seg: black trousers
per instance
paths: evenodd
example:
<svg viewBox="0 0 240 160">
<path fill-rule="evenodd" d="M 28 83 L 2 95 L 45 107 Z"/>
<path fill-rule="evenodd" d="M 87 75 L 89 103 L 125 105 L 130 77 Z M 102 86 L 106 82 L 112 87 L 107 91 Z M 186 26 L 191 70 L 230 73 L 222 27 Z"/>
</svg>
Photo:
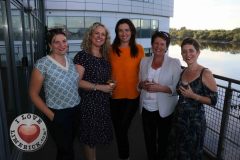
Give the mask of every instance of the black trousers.
<svg viewBox="0 0 240 160">
<path fill-rule="evenodd" d="M 146 147 L 147 152 L 148 160 L 164 160 L 166 157 L 167 148 L 168 144 L 168 138 L 171 128 L 172 118 L 173 116 L 171 115 L 167 117 L 164 118 L 160 117 L 159 112 L 159 111 L 150 112 L 143 108 L 142 113 L 142 119 L 144 134 L 144 136 Z"/>
<path fill-rule="evenodd" d="M 110 100 L 111 108 L 111 114 L 114 127 L 116 140 L 117 142 L 119 158 L 123 159 L 127 159 L 129 156 L 129 146 L 128 131 L 132 120 L 139 106 L 139 97 L 135 99 L 112 99 Z"/>
<path fill-rule="evenodd" d="M 52 137 L 57 147 L 57 153 L 56 160 L 74 160 L 74 157 L 73 142 L 77 131 L 78 125 L 79 108 L 80 107 L 76 106 L 72 108 L 62 109 L 60 110 L 50 109 L 55 113 L 53 121 L 50 121 L 48 118 L 46 121 L 47 126 Z"/>
</svg>

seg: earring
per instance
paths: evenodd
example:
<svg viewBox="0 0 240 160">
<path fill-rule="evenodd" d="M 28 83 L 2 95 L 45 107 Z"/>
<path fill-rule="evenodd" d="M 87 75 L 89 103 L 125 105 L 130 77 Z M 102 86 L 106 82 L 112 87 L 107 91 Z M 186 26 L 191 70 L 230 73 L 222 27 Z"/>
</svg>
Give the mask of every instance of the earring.
<svg viewBox="0 0 240 160">
<path fill-rule="evenodd" d="M 53 53 L 52 52 L 52 48 L 49 49 L 49 54 Z"/>
</svg>

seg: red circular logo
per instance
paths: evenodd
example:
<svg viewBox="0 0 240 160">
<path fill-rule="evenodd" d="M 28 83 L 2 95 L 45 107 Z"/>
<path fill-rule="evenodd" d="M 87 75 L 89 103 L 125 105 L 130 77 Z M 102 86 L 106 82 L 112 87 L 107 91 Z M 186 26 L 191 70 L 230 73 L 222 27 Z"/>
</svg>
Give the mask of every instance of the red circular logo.
<svg viewBox="0 0 240 160">
<path fill-rule="evenodd" d="M 21 115 L 20 115 L 16 118 L 14 120 L 11 125 L 10 130 L 10 137 L 15 146 L 21 150 L 28 152 L 36 151 L 37 150 L 41 148 L 45 143 L 47 139 L 47 129 L 45 124 L 43 120 L 38 116 L 34 114 L 30 113 L 26 113 Z"/>
</svg>

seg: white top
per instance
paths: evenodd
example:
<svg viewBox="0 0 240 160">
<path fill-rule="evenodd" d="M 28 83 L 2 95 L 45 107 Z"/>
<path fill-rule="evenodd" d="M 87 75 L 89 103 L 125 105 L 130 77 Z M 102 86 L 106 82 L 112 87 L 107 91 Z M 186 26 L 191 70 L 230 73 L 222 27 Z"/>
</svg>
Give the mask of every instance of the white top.
<svg viewBox="0 0 240 160">
<path fill-rule="evenodd" d="M 151 111 L 156 111 L 158 110 L 157 103 L 157 93 L 153 93 L 147 92 L 146 95 L 146 97 L 143 101 L 143 106 L 146 110 Z M 154 69 L 151 67 L 150 66 L 148 74 L 147 79 L 149 82 L 158 82 L 160 72 L 161 68 L 161 67 L 157 69 Z"/>
<path fill-rule="evenodd" d="M 158 74 L 155 75 L 159 78 L 155 78 L 159 84 L 167 86 L 171 89 L 172 93 L 172 94 L 160 92 L 156 92 L 156 107 L 161 117 L 166 117 L 173 113 L 174 110 L 177 103 L 178 97 L 176 93 L 176 86 L 178 81 L 180 77 L 181 71 L 182 71 L 180 62 L 178 59 L 172 58 L 165 54 L 163 63 L 160 70 Z M 149 57 L 146 57 L 141 60 L 140 66 L 139 77 L 139 81 L 143 81 L 147 79 L 150 71 L 151 65 L 153 60 L 153 56 Z M 152 111 L 153 107 L 150 108 L 146 107 L 146 103 L 148 92 L 145 90 L 141 90 L 140 99 L 140 112 L 142 111 L 142 107 L 150 111 Z M 153 103 L 149 103 L 147 104 L 151 104 Z"/>
</svg>

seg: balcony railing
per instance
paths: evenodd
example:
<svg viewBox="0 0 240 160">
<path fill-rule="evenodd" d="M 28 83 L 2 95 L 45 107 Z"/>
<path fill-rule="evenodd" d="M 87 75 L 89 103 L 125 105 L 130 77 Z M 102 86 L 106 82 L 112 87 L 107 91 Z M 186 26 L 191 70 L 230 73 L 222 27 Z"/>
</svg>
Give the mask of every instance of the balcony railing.
<svg viewBox="0 0 240 160">
<path fill-rule="evenodd" d="M 218 101 L 217 105 L 213 107 L 211 106 L 205 105 L 205 109 L 207 124 L 207 128 L 204 145 L 204 149 L 206 154 L 210 159 L 223 160 L 240 160 L 240 81 L 217 75 L 214 75 L 218 85 Z M 80 47 L 75 44 L 71 44 L 69 47 L 70 52 L 69 53 L 70 57 L 72 57 L 76 54 Z M 146 50 L 147 55 L 150 55 L 150 50 Z"/>
<path fill-rule="evenodd" d="M 224 77 L 218 75 L 214 75 L 218 85 L 218 104 L 214 107 L 205 105 L 206 118 L 207 122 L 207 128 L 204 145 L 205 152 L 213 159 L 222 160 L 240 160 L 240 88 L 240 81 Z"/>
<path fill-rule="evenodd" d="M 213 107 L 211 106 L 205 105 L 205 109 L 207 124 L 207 128 L 204 145 L 204 149 L 206 154 L 210 159 L 225 160 L 240 160 L 240 81 L 232 79 L 217 75 L 214 75 L 218 85 L 218 101 L 217 105 Z M 71 44 L 69 47 L 69 52 L 70 58 L 74 56 L 80 48 L 80 44 Z M 3 56 L 1 52 L 0 54 L 2 56 Z M 19 52 L 15 53 L 18 54 Z"/>
</svg>

